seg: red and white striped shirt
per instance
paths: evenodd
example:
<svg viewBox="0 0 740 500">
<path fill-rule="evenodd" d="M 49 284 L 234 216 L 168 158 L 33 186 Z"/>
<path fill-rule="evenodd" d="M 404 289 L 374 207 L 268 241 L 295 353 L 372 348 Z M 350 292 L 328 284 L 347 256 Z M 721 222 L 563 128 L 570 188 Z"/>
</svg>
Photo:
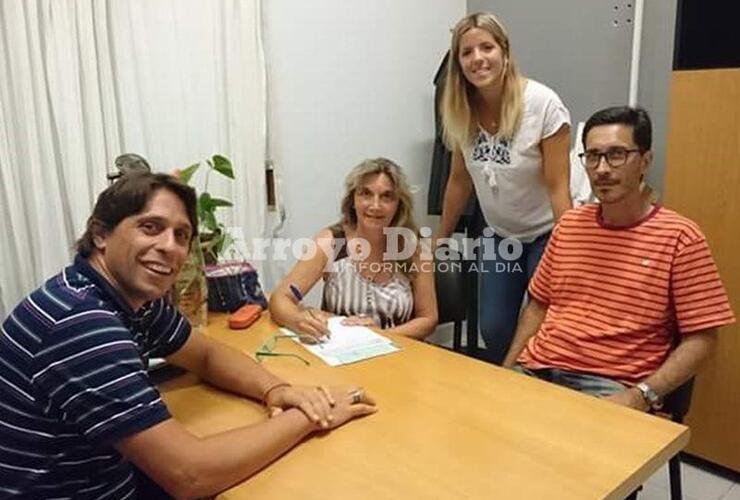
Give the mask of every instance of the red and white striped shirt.
<svg viewBox="0 0 740 500">
<path fill-rule="evenodd" d="M 667 358 L 678 332 L 683 335 L 733 323 L 735 319 L 704 235 L 695 223 L 671 210 L 657 206 L 641 221 L 629 227 L 610 227 L 600 219 L 600 205 L 590 204 L 565 213 L 554 231 L 538 268 L 529 285 L 529 294 L 548 305 L 547 314 L 539 330 L 530 340 L 518 360 L 524 366 L 534 369 L 554 367 L 579 372 L 598 374 L 631 385 L 654 373 Z"/>
</svg>

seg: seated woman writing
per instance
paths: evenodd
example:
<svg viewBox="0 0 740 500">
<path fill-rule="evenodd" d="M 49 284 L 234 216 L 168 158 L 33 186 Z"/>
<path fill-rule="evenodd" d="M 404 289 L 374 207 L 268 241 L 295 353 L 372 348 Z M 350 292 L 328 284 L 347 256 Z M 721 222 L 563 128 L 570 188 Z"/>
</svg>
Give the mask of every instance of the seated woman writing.
<svg viewBox="0 0 740 500">
<path fill-rule="evenodd" d="M 299 334 L 320 338 L 328 333 L 327 320 L 333 316 L 347 316 L 344 325 L 359 325 L 421 339 L 433 332 L 437 322 L 437 312 L 432 261 L 422 261 L 420 245 L 395 234 L 385 234 L 383 230 L 396 228 L 407 234 L 419 235 L 413 219 L 413 204 L 408 182 L 398 165 L 384 157 L 363 161 L 350 172 L 345 181 L 346 190 L 341 205 L 342 218 L 340 222 L 320 232 L 314 239 L 317 248 L 302 257 L 271 295 L 269 310 L 275 321 Z M 322 310 L 300 305 L 300 298 L 310 290 L 323 275 L 324 281 Z M 412 254 L 407 246 L 412 244 L 416 246 Z"/>
</svg>

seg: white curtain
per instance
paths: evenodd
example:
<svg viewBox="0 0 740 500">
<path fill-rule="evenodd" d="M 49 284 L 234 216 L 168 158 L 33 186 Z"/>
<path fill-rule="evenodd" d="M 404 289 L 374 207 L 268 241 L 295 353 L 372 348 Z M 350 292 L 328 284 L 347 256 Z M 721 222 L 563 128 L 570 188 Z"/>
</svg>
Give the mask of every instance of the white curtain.
<svg viewBox="0 0 740 500">
<path fill-rule="evenodd" d="M 261 35 L 260 0 L 36 0 L 0 0 L 0 249 L 0 313 L 9 311 L 20 298 L 71 261 L 73 242 L 81 234 L 98 193 L 106 186 L 105 174 L 112 169 L 114 157 L 129 151 L 146 157 L 155 170 L 170 171 L 218 153 L 231 158 L 238 180 L 229 183 L 211 176 L 209 190 L 234 201 L 235 209 L 225 213 L 225 223 L 236 226 L 246 240 L 262 234 L 265 228 L 265 75 Z"/>
</svg>

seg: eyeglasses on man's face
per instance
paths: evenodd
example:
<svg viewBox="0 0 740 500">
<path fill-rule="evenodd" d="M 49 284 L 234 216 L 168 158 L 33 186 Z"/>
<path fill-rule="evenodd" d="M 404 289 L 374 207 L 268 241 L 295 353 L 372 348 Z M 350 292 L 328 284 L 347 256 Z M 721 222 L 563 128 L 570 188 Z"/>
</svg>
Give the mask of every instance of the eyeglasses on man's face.
<svg viewBox="0 0 740 500">
<path fill-rule="evenodd" d="M 642 153 L 642 150 L 638 148 L 633 149 L 619 148 L 609 148 L 606 152 L 602 152 L 595 150 L 589 150 L 579 154 L 579 158 L 583 166 L 590 170 L 596 169 L 600 163 L 602 158 L 604 158 L 609 166 L 614 168 L 623 166 L 627 161 L 631 153 Z"/>
</svg>

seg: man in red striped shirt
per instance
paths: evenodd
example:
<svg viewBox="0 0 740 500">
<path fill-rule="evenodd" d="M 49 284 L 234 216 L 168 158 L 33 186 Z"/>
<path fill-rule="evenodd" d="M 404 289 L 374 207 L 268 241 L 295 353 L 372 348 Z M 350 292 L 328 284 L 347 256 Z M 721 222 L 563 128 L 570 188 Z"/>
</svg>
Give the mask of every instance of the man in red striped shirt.
<svg viewBox="0 0 740 500">
<path fill-rule="evenodd" d="M 529 285 L 530 302 L 523 313 L 504 366 L 642 410 L 660 407 L 660 399 L 692 377 L 715 345 L 717 328 L 736 321 L 704 235 L 694 222 L 653 202 L 643 180 L 652 160 L 650 118 L 642 108 L 618 107 L 598 111 L 586 123 L 583 134 L 584 152 L 580 156 L 600 204 L 590 204 L 566 212 L 555 229 L 540 264 Z"/>
</svg>

